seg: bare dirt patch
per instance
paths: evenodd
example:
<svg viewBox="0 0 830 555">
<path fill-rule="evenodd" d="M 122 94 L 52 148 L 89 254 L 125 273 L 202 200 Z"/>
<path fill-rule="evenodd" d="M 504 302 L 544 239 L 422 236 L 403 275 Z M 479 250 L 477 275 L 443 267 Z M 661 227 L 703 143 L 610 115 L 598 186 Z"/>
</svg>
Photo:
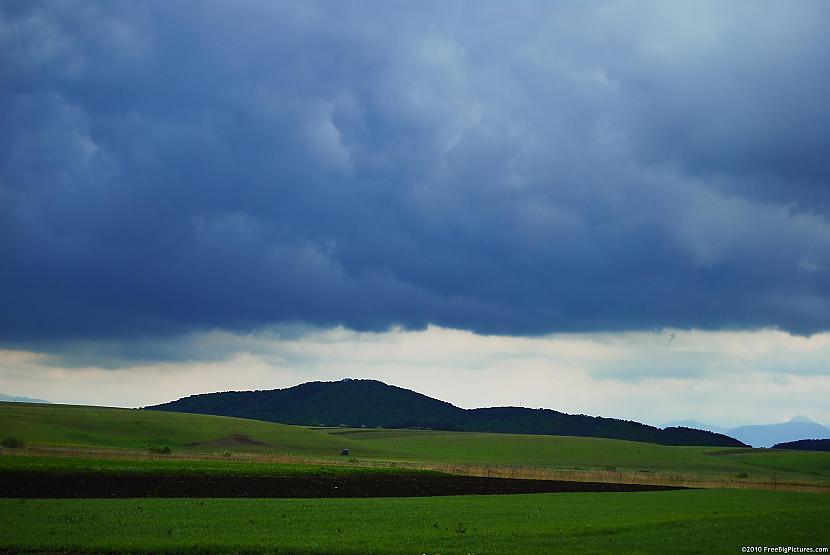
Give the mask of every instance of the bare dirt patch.
<svg viewBox="0 0 830 555">
<path fill-rule="evenodd" d="M 393 497 L 574 492 L 622 492 L 682 489 L 667 486 L 474 477 L 437 474 L 381 474 L 363 473 L 350 475 L 242 476 L 217 476 L 165 474 L 44 473 L 43 472 L 0 472 L 0 497 L 13 498 L 120 498 L 143 497 L 252 498 L 332 498 Z"/>
</svg>

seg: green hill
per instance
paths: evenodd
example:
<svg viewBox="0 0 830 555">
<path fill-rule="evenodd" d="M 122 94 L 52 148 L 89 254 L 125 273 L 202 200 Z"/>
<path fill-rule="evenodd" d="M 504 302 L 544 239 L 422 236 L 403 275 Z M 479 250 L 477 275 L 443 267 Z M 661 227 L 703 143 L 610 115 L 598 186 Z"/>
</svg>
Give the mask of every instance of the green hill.
<svg viewBox="0 0 830 555">
<path fill-rule="evenodd" d="M 773 449 L 801 450 L 814 451 L 830 451 L 830 439 L 806 439 L 789 442 L 779 443 L 774 445 Z"/>
<path fill-rule="evenodd" d="M 26 446 L 113 449 L 125 455 L 153 444 L 170 446 L 177 455 L 232 451 L 242 456 L 231 460 L 268 460 L 269 455 L 294 455 L 320 461 L 324 459 L 342 461 L 340 450 L 348 447 L 352 456 L 362 462 L 387 466 L 399 463 L 527 467 L 544 469 L 605 470 L 664 473 L 692 473 L 703 476 L 735 476 L 744 472 L 755 478 L 776 474 L 783 480 L 825 481 L 830 475 L 830 461 L 826 453 L 659 445 L 610 439 L 543 435 L 416 430 L 335 428 L 317 429 L 237 418 L 143 410 L 80 406 L 0 403 L 0 437 L 14 437 L 24 440 Z M 185 465 L 192 470 L 193 461 L 178 461 L 173 457 L 166 465 Z M 0 467 L 12 460 L 20 457 L 0 457 Z M 0 449 L 0 455 L 19 451 L 14 449 Z M 202 466 L 215 463 L 202 461 Z"/>
<path fill-rule="evenodd" d="M 437 430 L 596 437 L 646 442 L 667 445 L 693 445 L 743 447 L 743 443 L 722 434 L 679 427 L 662 429 L 632 421 L 582 415 L 571 415 L 548 409 L 531 409 L 519 407 L 464 409 L 419 393 L 373 380 L 347 380 L 333 382 L 312 382 L 285 389 L 199 394 L 149 408 L 156 410 L 230 416 L 301 425 L 398 428 L 425 428 Z"/>
<path fill-rule="evenodd" d="M 300 427 L 246 419 L 130 409 L 48 404 L 0 403 L 0 437 L 18 437 L 29 446 L 87 447 L 143 449 L 150 445 L 168 446 L 177 451 L 184 449 L 201 450 L 267 450 L 310 455 L 330 455 L 338 453 L 346 440 Z"/>
</svg>

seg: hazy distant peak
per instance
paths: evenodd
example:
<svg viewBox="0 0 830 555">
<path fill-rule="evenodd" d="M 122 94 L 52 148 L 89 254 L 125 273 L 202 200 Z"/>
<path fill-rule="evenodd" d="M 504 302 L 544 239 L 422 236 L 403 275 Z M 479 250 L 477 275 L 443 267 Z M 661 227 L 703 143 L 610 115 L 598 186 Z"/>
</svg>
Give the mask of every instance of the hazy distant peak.
<svg viewBox="0 0 830 555">
<path fill-rule="evenodd" d="M 792 417 L 789 421 L 790 422 L 799 422 L 810 423 L 814 423 L 816 422 L 807 417 L 803 415 L 797 415 Z"/>
<path fill-rule="evenodd" d="M 21 396 L 12 396 L 0 393 L 0 402 L 10 402 L 33 403 L 50 403 L 49 401 L 42 399 L 32 398 Z"/>
<path fill-rule="evenodd" d="M 804 439 L 830 439 L 830 428 L 814 421 L 803 415 L 793 416 L 789 421 L 771 424 L 751 424 L 728 428 L 703 423 L 693 420 L 675 421 L 665 426 L 682 426 L 724 434 L 754 447 L 764 447 L 768 448 L 779 443 L 791 442 Z"/>
</svg>

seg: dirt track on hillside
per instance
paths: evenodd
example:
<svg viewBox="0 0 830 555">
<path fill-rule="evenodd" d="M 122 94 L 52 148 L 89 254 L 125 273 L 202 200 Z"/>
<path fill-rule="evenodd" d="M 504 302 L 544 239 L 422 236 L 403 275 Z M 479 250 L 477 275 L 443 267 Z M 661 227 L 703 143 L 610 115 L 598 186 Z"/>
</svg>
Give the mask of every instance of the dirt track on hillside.
<svg viewBox="0 0 830 555">
<path fill-rule="evenodd" d="M 100 474 L 78 473 L 2 472 L 0 476 L 0 497 L 9 498 L 127 498 L 140 497 L 253 498 L 336 498 L 405 497 L 488 494 L 551 493 L 564 492 L 624 492 L 681 489 L 664 486 L 473 477 L 436 474 L 359 474 L 338 476 L 324 475 L 304 475 L 281 477 L 257 476 L 204 476 L 161 474 Z"/>
</svg>

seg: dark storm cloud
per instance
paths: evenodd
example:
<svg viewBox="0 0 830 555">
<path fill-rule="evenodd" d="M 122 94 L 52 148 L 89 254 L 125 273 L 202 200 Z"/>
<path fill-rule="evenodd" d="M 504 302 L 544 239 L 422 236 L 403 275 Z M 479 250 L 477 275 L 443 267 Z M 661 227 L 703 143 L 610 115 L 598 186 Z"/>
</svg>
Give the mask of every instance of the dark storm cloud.
<svg viewBox="0 0 830 555">
<path fill-rule="evenodd" d="M 538 3 L 431 3 L 3 2 L 0 32 L 0 337 L 10 342 L 177 333 L 212 328 L 243 330 L 284 321 L 367 329 L 435 324 L 487 333 L 532 334 L 554 331 L 646 329 L 665 327 L 748 328 L 771 326 L 805 334 L 830 328 L 830 110 L 830 75 L 826 70 L 830 38 L 821 27 L 830 15 L 827 3 Z"/>
</svg>

